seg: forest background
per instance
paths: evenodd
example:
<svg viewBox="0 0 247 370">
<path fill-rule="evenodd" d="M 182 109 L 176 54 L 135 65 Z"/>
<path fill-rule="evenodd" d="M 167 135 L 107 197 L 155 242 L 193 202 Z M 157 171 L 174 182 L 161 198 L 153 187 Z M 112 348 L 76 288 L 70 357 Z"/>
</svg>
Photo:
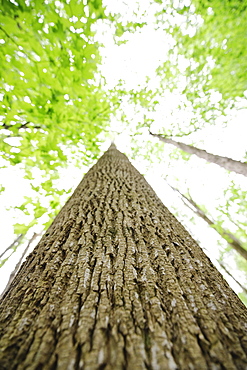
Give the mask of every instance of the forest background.
<svg viewBox="0 0 247 370">
<path fill-rule="evenodd" d="M 247 105 L 247 1 L 227 0 L 144 1 L 74 0 L 60 1 L 2 0 L 0 10 L 0 56 L 1 60 L 0 79 L 1 189 L 1 258 L 0 279 L 3 289 L 13 268 L 28 247 L 30 251 L 78 184 L 82 176 L 114 140 L 119 150 L 123 151 L 146 178 L 163 202 L 191 233 L 244 302 L 247 303 L 246 284 L 247 264 L 244 254 L 240 255 L 234 243 L 247 251 L 246 219 L 247 199 L 247 177 L 224 169 L 161 141 L 150 133 L 155 134 L 246 163 Z"/>
</svg>

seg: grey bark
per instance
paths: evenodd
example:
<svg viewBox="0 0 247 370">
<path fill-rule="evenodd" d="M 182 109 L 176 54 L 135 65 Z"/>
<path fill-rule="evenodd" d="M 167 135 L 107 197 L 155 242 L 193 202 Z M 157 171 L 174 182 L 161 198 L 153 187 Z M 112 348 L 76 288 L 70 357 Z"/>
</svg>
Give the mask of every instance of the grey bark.
<svg viewBox="0 0 247 370">
<path fill-rule="evenodd" d="M 172 188 L 176 191 L 190 204 L 194 207 L 193 210 L 195 213 L 205 221 L 206 221 L 208 225 L 215 229 L 222 238 L 226 240 L 231 247 L 237 252 L 246 260 L 247 260 L 247 251 L 243 246 L 243 245 L 239 239 L 233 234 L 227 230 L 226 230 L 222 227 L 217 227 L 217 226 L 216 222 L 209 218 L 202 209 L 198 206 L 194 200 L 182 194 L 178 189 Z"/>
<path fill-rule="evenodd" d="M 74 369 L 138 370 L 143 369 L 185 370 L 192 369 L 247 369 L 247 310 L 195 241 L 162 203 L 140 173 L 131 165 L 127 158 L 112 145 L 109 149 L 89 171 L 36 247 L 26 260 L 0 303 L 0 357 L 1 369 L 12 370 L 57 369 L 61 370 Z"/>
<path fill-rule="evenodd" d="M 202 158 L 208 162 L 210 162 L 218 165 L 224 168 L 229 171 L 233 171 L 237 173 L 242 175 L 247 176 L 247 163 L 242 162 L 234 160 L 230 158 L 212 154 L 207 152 L 207 151 L 179 142 L 176 141 L 170 138 L 167 138 L 159 134 L 154 134 L 150 132 L 150 135 L 156 137 L 163 142 L 170 144 L 171 144 L 184 151 L 190 154 L 194 154 L 199 157 Z"/>
</svg>

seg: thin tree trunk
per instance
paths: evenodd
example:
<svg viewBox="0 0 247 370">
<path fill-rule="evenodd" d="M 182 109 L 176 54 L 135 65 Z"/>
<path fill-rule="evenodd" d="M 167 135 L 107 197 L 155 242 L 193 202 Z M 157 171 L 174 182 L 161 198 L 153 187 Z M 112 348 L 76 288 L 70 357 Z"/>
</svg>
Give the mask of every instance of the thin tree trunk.
<svg viewBox="0 0 247 370">
<path fill-rule="evenodd" d="M 0 344 L 1 348 L 0 357 L 1 369 L 45 369 L 58 370 L 77 369 L 135 370 L 144 369 L 184 370 L 193 369 L 247 369 L 247 311 L 245 307 L 198 245 L 162 203 L 140 173 L 131 165 L 127 158 L 112 145 L 84 178 L 32 253 L 29 255 L 0 303 Z"/>
<path fill-rule="evenodd" d="M 40 233 L 36 233 L 34 232 L 33 236 L 32 236 L 22 254 L 19 260 L 14 269 L 11 273 L 8 281 L 6 286 L 4 290 L 0 296 L 0 299 L 8 289 L 10 285 L 18 271 L 24 258 L 26 255 L 31 244 L 37 237 L 38 236 L 42 234 Z"/>
<path fill-rule="evenodd" d="M 247 295 L 247 289 L 235 278 L 225 266 L 222 262 L 218 261 L 217 261 L 222 269 L 238 284 L 246 295 Z"/>
<path fill-rule="evenodd" d="M 205 221 L 206 221 L 208 225 L 212 227 L 217 231 L 219 235 L 227 241 L 230 246 L 244 258 L 247 260 L 247 251 L 243 246 L 243 245 L 239 239 L 233 234 L 222 227 L 217 227 L 216 223 L 208 217 L 205 213 L 196 203 L 193 199 L 189 198 L 180 192 L 179 190 L 172 187 L 172 189 L 178 192 L 181 196 L 183 198 L 188 202 L 194 207 L 193 211 L 200 217 Z"/>
<path fill-rule="evenodd" d="M 11 245 L 10 245 L 1 253 L 0 258 L 2 258 L 6 252 L 15 246 L 17 242 L 17 247 L 20 243 L 22 238 L 23 238 L 23 234 L 19 234 L 18 236 Z"/>
<path fill-rule="evenodd" d="M 158 134 L 154 134 L 150 132 L 151 135 L 166 143 L 171 144 L 184 151 L 190 154 L 194 154 L 201 158 L 205 159 L 208 162 L 210 162 L 218 165 L 224 168 L 229 171 L 233 171 L 237 173 L 242 175 L 247 176 L 247 163 L 245 163 L 231 159 L 231 158 L 221 156 L 212 154 L 207 152 L 207 151 L 179 142 L 176 141 L 172 139 L 161 136 L 163 135 Z"/>
</svg>

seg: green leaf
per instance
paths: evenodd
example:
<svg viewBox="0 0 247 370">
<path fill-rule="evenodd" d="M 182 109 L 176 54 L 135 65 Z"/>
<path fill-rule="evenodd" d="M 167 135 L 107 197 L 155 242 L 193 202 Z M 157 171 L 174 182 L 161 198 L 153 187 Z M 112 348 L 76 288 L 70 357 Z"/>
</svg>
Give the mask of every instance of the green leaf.
<svg viewBox="0 0 247 370">
<path fill-rule="evenodd" d="M 45 213 L 47 212 L 47 209 L 46 208 L 41 206 L 37 206 L 34 211 L 34 216 L 36 219 L 40 217 Z"/>
<path fill-rule="evenodd" d="M 24 224 L 21 224 L 17 223 L 15 224 L 14 225 L 14 233 L 18 235 L 19 234 L 26 234 L 26 233 L 28 230 L 28 226 Z"/>
</svg>

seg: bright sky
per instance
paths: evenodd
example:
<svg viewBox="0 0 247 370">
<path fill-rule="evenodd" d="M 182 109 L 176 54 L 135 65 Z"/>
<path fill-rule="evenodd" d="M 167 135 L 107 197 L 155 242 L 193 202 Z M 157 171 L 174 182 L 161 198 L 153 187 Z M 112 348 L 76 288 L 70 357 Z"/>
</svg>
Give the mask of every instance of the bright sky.
<svg viewBox="0 0 247 370">
<path fill-rule="evenodd" d="M 147 75 L 151 78 L 150 87 L 155 88 L 159 82 L 155 77 L 155 69 L 165 60 L 169 48 L 173 46 L 173 40 L 161 29 L 155 30 L 153 24 L 155 11 L 159 5 L 155 4 L 150 8 L 147 0 L 140 3 L 141 11 L 147 10 L 146 16 L 138 21 L 148 21 L 149 25 L 144 27 L 134 34 L 129 34 L 129 41 L 119 46 L 115 45 L 108 26 L 101 25 L 102 34 L 97 37 L 106 47 L 102 49 L 103 61 L 102 72 L 106 79 L 110 88 L 115 86 L 120 78 L 124 80 L 126 88 L 134 89 L 139 85 L 145 85 Z M 191 188 L 191 193 L 196 200 L 207 205 L 208 210 L 213 212 L 216 201 L 222 196 L 222 190 L 229 175 L 217 166 L 202 164 L 202 160 L 195 158 L 191 160 L 189 166 L 180 161 L 176 161 L 172 164 L 168 163 L 168 155 L 174 149 L 168 145 L 164 145 L 163 163 L 154 162 L 152 167 L 148 166 L 146 161 L 136 159 L 133 163 L 141 173 L 147 173 L 146 178 L 166 206 L 171 209 L 180 209 L 180 219 L 184 219 L 183 212 L 192 217 L 193 213 L 183 206 L 177 195 L 172 191 L 164 180 L 164 176 L 168 176 L 173 185 L 176 185 L 176 177 L 180 178 L 180 191 L 186 192 L 187 188 Z M 227 156 L 233 156 L 237 159 L 245 154 L 246 148 L 246 139 L 247 133 L 246 125 L 247 117 L 246 110 L 237 112 L 235 118 L 229 118 L 227 129 L 222 130 L 222 125 L 211 127 L 203 135 L 201 148 L 205 148 L 210 152 Z M 10 206 L 22 203 L 24 195 L 29 195 L 31 190 L 27 185 L 27 181 L 23 179 L 22 172 L 17 166 L 1 170 L 2 184 L 7 188 L 4 197 L 0 195 L 1 208 L 6 209 Z M 168 91 L 164 93 L 164 102 L 155 113 L 153 117 L 155 121 L 152 131 L 157 132 L 171 119 L 172 112 L 176 111 L 177 120 L 190 119 L 190 111 L 185 115 L 183 111 L 175 110 L 182 98 L 181 95 L 172 94 Z M 211 259 L 215 261 L 219 254 L 217 244 L 218 237 L 215 231 L 207 227 L 201 220 L 197 220 L 196 225 L 190 224 L 189 228 L 198 239 L 200 235 L 201 246 L 207 249 Z M 12 223 L 21 222 L 21 216 L 17 211 L 5 212 L 2 215 L 1 225 L 2 251 L 15 240 L 12 228 Z M 131 148 L 130 132 L 124 131 L 122 124 L 116 117 L 112 122 L 112 131 L 122 132 L 111 136 L 120 150 L 130 154 Z M 86 169 L 70 168 L 64 171 L 61 182 L 61 187 L 69 188 L 76 187 Z M 0 269 L 0 291 L 4 288 L 10 272 L 18 261 L 23 250 L 24 246 Z M 130 3 L 112 1 L 108 0 L 108 4 L 111 10 L 118 12 L 132 14 Z M 157 141 L 144 130 L 141 139 L 144 143 L 149 140 Z M 126 113 L 132 117 L 134 113 L 126 101 Z M 102 149 L 106 150 L 110 143 L 110 139 L 103 144 Z M 239 292 L 239 287 L 231 281 L 232 287 Z M 137 3 L 133 1 L 131 4 L 133 8 L 138 7 Z M 191 138 L 183 138 L 184 142 L 190 143 Z M 247 182 L 242 178 L 243 185 L 247 187 Z M 181 61 L 180 69 L 183 69 L 183 61 Z M 36 232 L 41 231 L 36 228 Z"/>
</svg>

